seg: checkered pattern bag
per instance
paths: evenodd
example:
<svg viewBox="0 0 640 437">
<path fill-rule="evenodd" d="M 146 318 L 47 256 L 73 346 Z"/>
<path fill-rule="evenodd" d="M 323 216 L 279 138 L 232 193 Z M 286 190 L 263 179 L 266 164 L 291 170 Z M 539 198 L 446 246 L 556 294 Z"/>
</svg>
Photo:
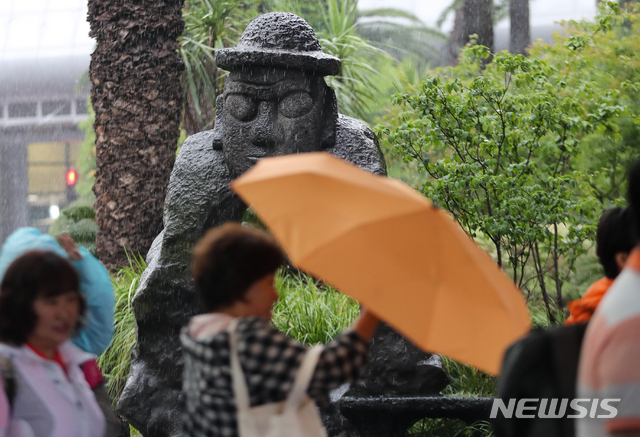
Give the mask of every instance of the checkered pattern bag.
<svg viewBox="0 0 640 437">
<path fill-rule="evenodd" d="M 184 330 L 181 336 L 185 357 L 183 390 L 186 395 L 183 416 L 183 431 L 187 437 L 238 437 L 237 412 L 231 377 L 229 333 L 221 332 L 205 339 L 192 339 Z M 236 331 L 238 338 L 237 343 L 239 359 L 249 392 L 250 407 L 284 401 L 292 390 L 295 377 L 307 351 L 304 346 L 272 327 L 268 320 L 258 317 L 240 318 Z M 309 397 L 326 402 L 329 391 L 360 376 L 364 367 L 368 344 L 355 332 L 349 331 L 340 335 L 322 349 L 307 391 Z"/>
</svg>

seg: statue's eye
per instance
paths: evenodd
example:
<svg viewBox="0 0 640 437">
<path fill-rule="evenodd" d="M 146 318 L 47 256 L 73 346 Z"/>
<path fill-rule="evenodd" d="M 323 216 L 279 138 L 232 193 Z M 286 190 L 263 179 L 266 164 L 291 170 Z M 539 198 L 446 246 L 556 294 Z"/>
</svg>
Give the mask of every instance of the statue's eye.
<svg viewBox="0 0 640 437">
<path fill-rule="evenodd" d="M 296 118 L 306 114 L 310 111 L 313 105 L 313 99 L 307 92 L 295 92 L 284 97 L 279 103 L 279 110 L 281 114 L 288 118 Z"/>
<path fill-rule="evenodd" d="M 248 121 L 254 118 L 256 115 L 258 107 L 258 102 L 248 96 L 240 94 L 231 94 L 225 99 L 224 110 L 229 112 L 233 117 L 241 121 Z"/>
</svg>

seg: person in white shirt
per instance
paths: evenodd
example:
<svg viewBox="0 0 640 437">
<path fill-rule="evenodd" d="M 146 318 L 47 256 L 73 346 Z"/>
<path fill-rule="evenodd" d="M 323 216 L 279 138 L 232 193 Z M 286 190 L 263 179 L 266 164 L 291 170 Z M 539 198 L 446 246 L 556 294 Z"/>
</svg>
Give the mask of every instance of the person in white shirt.
<svg viewBox="0 0 640 437">
<path fill-rule="evenodd" d="M 69 341 L 80 326 L 86 309 L 86 304 L 80 292 L 78 273 L 68 261 L 52 252 L 30 251 L 15 259 L 8 268 L 0 285 L 0 357 L 10 362 L 15 375 L 15 387 L 3 387 L 3 394 L 0 398 L 0 437 L 103 437 L 105 430 L 105 418 L 87 381 L 86 372 L 80 366 L 96 357 L 83 351 Z"/>
</svg>

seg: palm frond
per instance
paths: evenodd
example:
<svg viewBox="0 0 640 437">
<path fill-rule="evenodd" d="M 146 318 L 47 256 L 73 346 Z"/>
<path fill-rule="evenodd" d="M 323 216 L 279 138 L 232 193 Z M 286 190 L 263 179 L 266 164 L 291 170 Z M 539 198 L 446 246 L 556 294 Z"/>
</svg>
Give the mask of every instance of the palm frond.
<svg viewBox="0 0 640 437">
<path fill-rule="evenodd" d="M 412 58 L 417 64 L 424 65 L 428 64 L 437 65 L 443 61 L 442 46 L 448 41 L 448 37 L 441 31 L 426 25 L 413 13 L 393 8 L 383 8 L 360 11 L 357 31 L 359 35 L 366 39 L 373 45 L 386 51 L 399 61 L 407 57 Z"/>
<path fill-rule="evenodd" d="M 340 74 L 334 77 L 326 77 L 327 83 L 333 88 L 336 93 L 340 110 L 347 115 L 364 119 L 368 117 L 377 86 L 374 78 L 380 74 L 370 61 L 375 58 L 384 58 L 389 56 L 386 52 L 372 45 L 357 33 L 358 24 L 356 20 L 357 8 L 357 1 L 349 0 L 327 0 L 325 12 L 325 31 L 319 33 L 319 39 L 324 51 L 342 59 L 342 68 Z"/>
<path fill-rule="evenodd" d="M 441 29 L 442 25 L 449 15 L 451 13 L 462 7 L 464 3 L 464 0 L 453 0 L 441 13 L 437 21 L 436 22 L 437 27 Z"/>
<path fill-rule="evenodd" d="M 185 118 L 192 121 L 188 125 L 196 124 L 193 126 L 185 126 L 190 134 L 209 126 L 213 123 L 215 100 L 221 90 L 222 84 L 221 78 L 226 75 L 216 68 L 214 55 L 216 49 L 227 46 L 236 44 L 245 26 L 257 13 L 254 7 L 258 0 L 188 0 L 183 10 L 183 16 L 185 23 L 185 28 L 180 40 L 179 50 L 185 67 L 182 79 L 183 88 L 185 93 Z"/>
<path fill-rule="evenodd" d="M 378 8 L 374 9 L 358 10 L 358 17 L 369 17 L 392 18 L 403 18 L 411 21 L 412 23 L 424 26 L 425 24 L 420 20 L 418 16 L 408 11 L 392 8 Z"/>
<path fill-rule="evenodd" d="M 510 5 L 510 0 L 494 0 L 493 11 L 493 18 L 494 24 L 498 23 L 509 17 Z"/>
<path fill-rule="evenodd" d="M 400 24 L 388 22 L 370 22 L 372 23 L 361 24 L 358 29 L 358 34 L 369 40 L 374 45 L 386 51 L 398 60 L 408 57 L 413 58 L 419 63 L 423 63 L 425 59 L 429 59 L 435 64 L 442 62 L 442 47 L 448 42 L 448 37 L 438 30 L 429 27 L 417 26 L 407 26 Z"/>
</svg>

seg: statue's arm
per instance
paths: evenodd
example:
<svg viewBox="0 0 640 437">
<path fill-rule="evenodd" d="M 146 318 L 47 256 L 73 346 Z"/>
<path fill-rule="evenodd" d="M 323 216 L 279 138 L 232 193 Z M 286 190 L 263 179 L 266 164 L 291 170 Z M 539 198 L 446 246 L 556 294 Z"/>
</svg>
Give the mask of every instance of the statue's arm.
<svg viewBox="0 0 640 437">
<path fill-rule="evenodd" d="M 345 160 L 361 168 L 380 175 L 386 175 L 387 171 L 384 157 L 380 149 L 376 136 L 369 126 L 359 120 L 340 114 L 338 119 L 335 145 L 326 151 L 335 156 Z"/>
</svg>

